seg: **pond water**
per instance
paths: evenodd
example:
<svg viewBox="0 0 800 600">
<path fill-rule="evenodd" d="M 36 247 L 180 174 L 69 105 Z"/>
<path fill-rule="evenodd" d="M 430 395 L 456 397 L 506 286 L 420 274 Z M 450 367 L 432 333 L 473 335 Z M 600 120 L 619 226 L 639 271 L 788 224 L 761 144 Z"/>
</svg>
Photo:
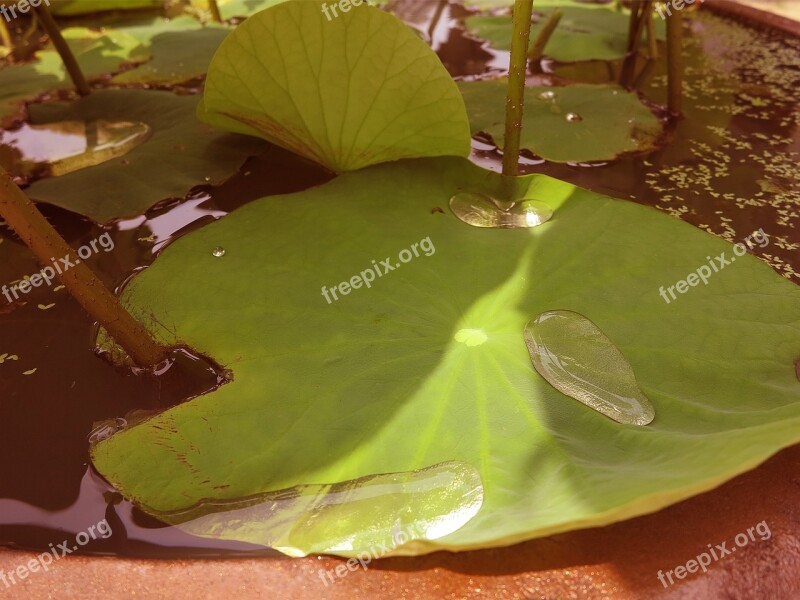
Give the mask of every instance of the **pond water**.
<svg viewBox="0 0 800 600">
<path fill-rule="evenodd" d="M 137 377 L 125 370 L 114 368 L 91 353 L 93 324 L 64 289 L 35 290 L 22 301 L 8 305 L 0 298 L 0 435 L 0 544 L 42 550 L 52 541 L 68 538 L 106 517 L 115 534 L 107 539 L 98 539 L 79 550 L 85 553 L 149 556 L 201 556 L 267 553 L 248 544 L 199 538 L 151 518 L 134 507 L 93 472 L 88 463 L 89 438 L 99 424 L 183 401 L 199 392 L 174 388 L 158 378 Z M 757 30 L 708 14 L 692 15 L 685 53 L 687 62 L 687 117 L 669 131 L 669 144 L 651 155 L 595 164 L 554 164 L 529 156 L 523 160 L 523 172 L 548 174 L 596 191 L 650 205 L 735 243 L 762 227 L 771 243 L 751 250 L 784 276 L 800 283 L 800 235 L 796 228 L 800 195 L 800 113 L 796 91 L 800 78 L 800 41 L 778 33 Z M 220 187 L 198 186 L 184 199 L 168 199 L 142 216 L 109 226 L 117 251 L 94 256 L 91 265 L 110 287 L 117 288 L 151 261 L 171 240 L 202 226 L 259 197 L 302 190 L 329 180 L 332 175 L 279 149 L 249 160 L 234 177 Z M 509 57 L 466 35 L 458 20 L 467 13 L 461 6 L 444 3 L 398 2 L 396 10 L 430 42 L 452 74 L 462 79 L 502 75 Z M 0 227 L 0 283 L 10 283 L 40 269 L 30 254 L 5 227 Z M 44 206 L 45 214 L 74 248 L 100 236 L 105 230 L 65 210 Z M 531 75 L 531 82 L 554 85 L 566 78 L 608 82 L 609 70 L 604 63 L 580 67 L 547 63 L 544 73 Z M 25 126 L 15 132 L 1 134 L 0 156 L 21 149 L 37 163 L 44 157 L 31 145 L 44 134 Z M 655 103 L 665 101 L 666 74 L 655 68 L 641 85 L 644 95 Z M 497 171 L 501 158 L 489 139 L 473 143 L 473 160 Z M 52 160 L 82 154 L 87 144 L 68 138 L 46 147 Z M 29 168 L 17 174 L 23 179 L 41 176 L 42 168 Z M 132 124 L 123 139 L 145 135 Z"/>
</svg>

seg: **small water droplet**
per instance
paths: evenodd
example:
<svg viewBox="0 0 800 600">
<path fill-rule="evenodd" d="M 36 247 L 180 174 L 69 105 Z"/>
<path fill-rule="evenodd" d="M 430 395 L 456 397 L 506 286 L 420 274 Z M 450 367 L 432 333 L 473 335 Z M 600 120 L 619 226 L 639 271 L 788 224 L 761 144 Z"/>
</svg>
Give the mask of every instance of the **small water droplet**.
<svg viewBox="0 0 800 600">
<path fill-rule="evenodd" d="M 551 90 L 547 90 L 540 93 L 539 96 L 540 99 L 548 101 L 551 101 L 555 99 L 555 92 Z"/>
<path fill-rule="evenodd" d="M 484 490 L 478 469 L 466 463 L 450 461 L 413 471 L 372 475 L 333 484 L 309 484 L 238 499 L 205 501 L 185 510 L 158 514 L 158 518 L 196 536 L 246 541 L 274 548 L 290 556 L 329 553 L 352 556 L 373 548 L 383 548 L 382 555 L 414 540 L 435 540 L 459 530 L 477 514 L 483 504 Z"/>
<path fill-rule="evenodd" d="M 205 176 L 204 179 L 205 182 L 211 182 L 212 180 L 213 179 L 209 176 Z"/>
<path fill-rule="evenodd" d="M 461 192 L 453 196 L 450 201 L 451 211 L 462 221 L 473 226 L 491 228 L 531 228 L 546 222 L 552 217 L 553 211 L 546 203 L 535 200 L 524 199 L 514 202 L 496 200 L 485 194 L 470 192 Z"/>
<path fill-rule="evenodd" d="M 617 347 L 591 320 L 575 312 L 562 310 L 544 312 L 527 324 L 524 331 L 524 338 L 536 371 L 558 390 L 620 423 L 626 424 L 647 425 L 655 418 L 655 410 L 651 402 L 640 390 L 631 366 Z"/>
<path fill-rule="evenodd" d="M 565 115 L 565 119 L 569 122 L 580 122 L 583 120 L 582 116 L 577 113 L 571 112 L 570 112 Z"/>
<path fill-rule="evenodd" d="M 113 418 L 96 423 L 88 438 L 89 444 L 93 446 L 109 438 L 115 433 L 124 429 L 128 426 L 126 419 L 122 418 Z"/>
<path fill-rule="evenodd" d="M 212 251 L 212 255 L 215 257 L 222 257 L 226 254 L 226 250 L 222 247 L 218 246 L 219 247 L 215 247 Z"/>
</svg>

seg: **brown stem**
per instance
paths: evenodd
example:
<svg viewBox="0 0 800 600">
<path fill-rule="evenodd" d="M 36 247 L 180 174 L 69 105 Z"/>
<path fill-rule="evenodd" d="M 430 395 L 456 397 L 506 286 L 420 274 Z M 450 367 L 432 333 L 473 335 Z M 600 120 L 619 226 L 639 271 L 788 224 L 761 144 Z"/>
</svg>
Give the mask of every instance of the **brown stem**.
<svg viewBox="0 0 800 600">
<path fill-rule="evenodd" d="M 650 9 L 650 13 L 649 17 L 646 21 L 646 28 L 649 47 L 649 58 L 656 61 L 659 57 L 658 45 L 653 14 L 655 7 L 655 3 L 652 3 Z"/>
<path fill-rule="evenodd" d="M 218 23 L 222 23 L 223 20 L 218 5 L 217 0 L 208 0 L 208 4 L 213 20 Z"/>
<path fill-rule="evenodd" d="M 560 10 L 556 9 L 549 15 L 547 20 L 534 41 L 528 53 L 528 60 L 532 63 L 538 62 L 542 57 L 546 46 L 564 14 Z"/>
<path fill-rule="evenodd" d="M 529 46 L 533 0 L 515 0 L 515 5 L 513 11 L 513 28 L 506 109 L 505 135 L 503 153 L 503 175 L 514 176 L 518 174 L 518 165 L 520 150 L 520 143 L 524 103 L 524 93 L 527 70 L 527 52 Z"/>
<path fill-rule="evenodd" d="M 667 58 L 668 80 L 668 108 L 673 114 L 680 115 L 682 111 L 682 102 L 683 96 L 682 91 L 683 67 L 682 44 L 682 11 L 674 10 L 667 17 Z"/>
<path fill-rule="evenodd" d="M 57 276 L 71 294 L 94 319 L 98 321 L 140 367 L 154 366 L 168 359 L 168 350 L 156 342 L 148 331 L 125 310 L 117 299 L 88 266 L 77 257 L 75 252 L 57 232 L 32 202 L 13 182 L 4 169 L 0 166 L 0 215 L 32 251 L 40 263 L 48 266 L 62 264 L 61 257 L 73 264 Z M 56 269 L 50 267 L 52 271 L 61 271 L 60 267 Z"/>
<path fill-rule="evenodd" d="M 629 31 L 630 35 L 628 40 L 627 53 L 620 75 L 620 83 L 626 86 L 630 86 L 632 79 L 634 78 L 641 40 L 642 33 L 645 27 L 645 20 L 652 20 L 652 13 L 651 11 L 653 0 L 643 0 L 638 7 L 635 5 L 631 7 L 632 14 L 632 18 L 629 24 Z"/>
<path fill-rule="evenodd" d="M 34 8 L 41 22 L 51 41 L 60 55 L 65 66 L 78 92 L 82 96 L 86 96 L 90 94 L 90 89 L 77 61 L 68 44 L 64 39 L 58 26 L 49 11 L 48 6 L 41 5 Z"/>
</svg>

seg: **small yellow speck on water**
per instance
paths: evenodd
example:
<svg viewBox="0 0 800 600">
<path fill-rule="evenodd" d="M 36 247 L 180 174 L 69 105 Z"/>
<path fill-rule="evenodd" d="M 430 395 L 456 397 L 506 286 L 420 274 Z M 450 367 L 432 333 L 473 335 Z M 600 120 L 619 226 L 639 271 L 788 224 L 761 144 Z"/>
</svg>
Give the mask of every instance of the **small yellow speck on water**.
<svg viewBox="0 0 800 600">
<path fill-rule="evenodd" d="M 50 303 L 52 304 L 43 305 L 45 304 L 38 304 L 38 308 L 41 310 L 47 310 L 55 306 L 55 303 Z"/>
<path fill-rule="evenodd" d="M 23 372 L 23 375 L 30 375 L 34 374 L 37 370 L 37 368 L 33 368 L 33 369 Z"/>
<path fill-rule="evenodd" d="M 54 291 L 59 291 L 66 288 L 65 287 L 64 285 L 59 285 L 54 288 Z"/>
</svg>

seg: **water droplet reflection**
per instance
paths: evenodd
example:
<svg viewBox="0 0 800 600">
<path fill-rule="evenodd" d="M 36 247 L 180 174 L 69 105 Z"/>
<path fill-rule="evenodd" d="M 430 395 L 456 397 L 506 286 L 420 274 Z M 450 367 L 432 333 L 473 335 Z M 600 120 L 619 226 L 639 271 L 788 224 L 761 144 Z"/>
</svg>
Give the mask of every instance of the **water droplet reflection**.
<svg viewBox="0 0 800 600">
<path fill-rule="evenodd" d="M 581 122 L 583 119 L 578 113 L 570 112 L 565 115 L 565 119 L 569 122 Z"/>
<path fill-rule="evenodd" d="M 135 121 L 114 121 L 99 120 L 86 122 L 80 121 L 66 121 L 40 125 L 23 125 L 19 130 L 0 132 L 0 146 L 6 146 L 17 153 L 19 165 L 12 165 L 13 171 L 23 174 L 36 171 L 36 167 L 47 166 L 46 173 L 53 176 L 59 176 L 100 164 L 125 155 L 151 137 L 152 131 L 147 124 Z"/>
<path fill-rule="evenodd" d="M 553 216 L 553 211 L 546 203 L 535 200 L 522 200 L 515 202 L 505 202 L 494 199 L 487 195 L 473 192 L 461 192 L 453 196 L 450 201 L 450 207 L 453 213 L 462 221 L 473 226 L 491 228 L 529 228 L 537 226 L 549 220 Z"/>
<path fill-rule="evenodd" d="M 647 425 L 655 418 L 655 411 L 651 402 L 639 389 L 633 370 L 624 356 L 608 337 L 589 319 L 573 311 L 557 310 L 543 313 L 528 323 L 524 331 L 524 338 L 536 371 L 558 390 L 620 423 L 626 424 Z"/>
<path fill-rule="evenodd" d="M 226 254 L 226 250 L 222 247 L 217 246 L 219 247 L 215 247 L 212 251 L 212 255 L 215 257 L 222 257 Z"/>
</svg>

